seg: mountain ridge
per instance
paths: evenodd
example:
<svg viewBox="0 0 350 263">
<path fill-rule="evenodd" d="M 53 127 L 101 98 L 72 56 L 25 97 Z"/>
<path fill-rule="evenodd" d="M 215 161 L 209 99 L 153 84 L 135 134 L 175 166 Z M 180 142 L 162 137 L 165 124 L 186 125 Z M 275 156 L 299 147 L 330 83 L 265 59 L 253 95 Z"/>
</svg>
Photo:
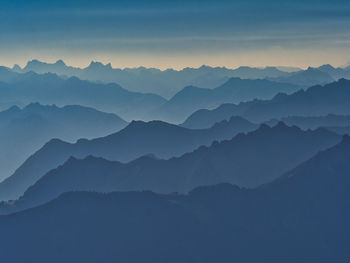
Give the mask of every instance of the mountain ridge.
<svg viewBox="0 0 350 263">
<path fill-rule="evenodd" d="M 275 77 L 289 74 L 275 67 L 258 68 L 242 67 L 235 69 L 229 69 L 225 67 L 212 67 L 204 65 L 197 68 L 188 67 L 181 70 L 169 69 L 162 70 L 154 68 L 136 67 L 138 68 L 112 68 L 111 63 L 105 64 L 100 62 L 92 61 L 86 68 L 80 68 L 67 66 L 64 68 L 56 66 L 57 62 L 53 63 L 47 63 L 34 60 L 34 63 L 29 61 L 21 72 L 36 71 L 39 73 L 53 72 L 59 75 L 72 76 L 77 76 L 83 79 L 93 81 L 114 82 L 118 83 L 127 89 L 132 91 L 153 93 L 169 98 L 173 96 L 184 87 L 191 85 L 198 86 L 202 88 L 209 88 L 216 87 L 224 83 L 231 77 L 240 77 L 245 79 L 258 78 Z"/>
<path fill-rule="evenodd" d="M 271 181 L 314 155 L 319 151 L 326 149 L 336 144 L 341 140 L 341 136 L 336 135 L 325 129 L 319 129 L 315 131 L 303 131 L 297 127 L 289 127 L 282 122 L 274 127 L 263 125 L 255 131 L 245 134 L 240 134 L 230 140 L 219 142 L 214 142 L 209 146 L 201 146 L 192 152 L 166 160 L 152 158 L 148 156 L 139 158 L 128 163 L 116 162 L 92 156 L 86 156 L 82 159 L 71 158 L 62 165 L 39 178 L 37 182 L 26 190 L 24 194 L 17 202 L 13 209 L 20 209 L 24 207 L 33 206 L 55 198 L 61 193 L 69 191 L 89 190 L 102 192 L 144 190 L 151 190 L 158 193 L 187 192 L 200 185 L 212 185 L 225 182 L 235 184 L 239 186 L 253 188 Z"/>
<path fill-rule="evenodd" d="M 39 149 L 49 140 L 56 137 L 68 141 L 75 141 L 80 138 L 90 138 L 104 136 L 117 131 L 125 127 L 128 123 L 116 115 L 102 112 L 91 108 L 74 105 L 70 105 L 62 107 L 58 107 L 54 105 L 42 105 L 38 103 L 31 103 L 22 108 L 15 106 L 0 112 L 0 142 L 1 146 L 0 153 L 0 179 L 1 181 L 6 177 L 13 173 L 18 166 L 26 160 L 31 154 Z"/>
<path fill-rule="evenodd" d="M 238 104 L 223 104 L 213 110 L 200 110 L 189 116 L 181 126 L 191 128 L 205 128 L 209 125 L 210 127 L 214 123 L 227 118 L 233 115 L 242 117 L 254 122 L 264 122 L 273 119 L 278 119 L 290 116 L 317 116 L 330 114 L 345 115 L 350 114 L 350 108 L 347 102 L 350 98 L 350 80 L 341 79 L 336 82 L 331 83 L 323 86 L 317 85 L 304 90 L 300 90 L 289 95 L 283 94 L 278 94 L 270 100 L 255 100 Z"/>
<path fill-rule="evenodd" d="M 15 105 L 19 106 L 23 106 L 32 102 L 39 102 L 43 104 L 54 104 L 61 106 L 76 104 L 97 109 L 102 111 L 114 113 L 124 118 L 133 119 L 140 119 L 148 112 L 158 107 L 166 101 L 163 97 L 154 94 L 133 92 L 129 91 L 114 83 L 105 84 L 81 80 L 76 77 L 63 78 L 51 73 L 39 74 L 32 72 L 26 73 L 16 73 L 16 77 L 7 83 L 0 83 L 0 109 Z"/>
<path fill-rule="evenodd" d="M 182 121 L 192 113 L 200 109 L 212 109 L 224 103 L 238 103 L 258 99 L 270 99 L 279 93 L 283 93 L 290 94 L 300 89 L 300 86 L 289 84 L 273 82 L 265 79 L 263 80 L 257 80 L 234 78 L 230 78 L 227 82 L 213 89 L 205 89 L 192 86 L 187 86 L 177 93 L 170 99 L 153 112 L 152 116 L 164 120 L 170 120 L 175 123 L 178 123 Z"/>
<path fill-rule="evenodd" d="M 227 184 L 199 187 L 184 195 L 175 194 L 161 195 L 148 191 L 138 192 L 116 192 L 107 194 L 87 192 L 68 192 L 44 205 L 6 216 L 0 216 L 0 250 L 4 259 L 47 261 L 53 257 L 53 262 L 61 262 L 69 255 L 68 263 L 83 260 L 89 263 L 109 260 L 135 262 L 145 261 L 162 262 L 168 257 L 170 262 L 212 262 L 216 260 L 227 263 L 236 260 L 240 262 L 256 262 L 263 258 L 271 262 L 320 262 L 325 263 L 333 260 L 346 263 L 350 257 L 348 252 L 350 215 L 348 211 L 349 203 L 349 172 L 350 140 L 344 136 L 343 141 L 331 148 L 318 154 L 291 171 L 293 176 L 287 176 L 259 188 L 250 190 Z M 57 247 L 63 247 L 65 251 L 64 256 L 57 252 Z M 21 254 L 15 252 L 23 247 Z M 33 234 L 40 237 L 33 240 Z"/>
<path fill-rule="evenodd" d="M 107 159 L 127 162 L 144 155 L 152 153 L 161 158 L 170 158 L 174 156 L 180 156 L 185 153 L 193 150 L 202 145 L 209 145 L 215 140 L 219 140 L 230 139 L 240 132 L 247 132 L 256 129 L 258 126 L 239 117 L 234 117 L 227 121 L 221 122 L 209 129 L 205 130 L 192 130 L 184 128 L 171 124 L 158 121 L 145 122 L 141 121 L 133 121 L 125 128 L 118 132 L 102 137 L 89 140 L 81 139 L 74 144 L 55 139 L 51 140 L 30 157 L 8 178 L 0 184 L 0 199 L 16 199 L 20 195 L 32 184 L 39 178 L 50 170 L 65 162 L 71 156 L 75 156 L 81 158 L 92 154 L 98 157 L 102 156 Z"/>
</svg>

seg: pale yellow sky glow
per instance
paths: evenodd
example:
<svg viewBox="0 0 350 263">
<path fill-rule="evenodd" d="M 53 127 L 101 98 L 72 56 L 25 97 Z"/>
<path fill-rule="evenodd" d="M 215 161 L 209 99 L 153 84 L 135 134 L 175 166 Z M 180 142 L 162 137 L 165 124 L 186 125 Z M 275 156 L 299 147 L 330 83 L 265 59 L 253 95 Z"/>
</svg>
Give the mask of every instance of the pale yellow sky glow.
<svg viewBox="0 0 350 263">
<path fill-rule="evenodd" d="M 268 66 L 287 66 L 305 68 L 309 66 L 316 67 L 325 64 L 330 64 L 334 66 L 342 66 L 350 61 L 350 44 L 349 48 L 335 49 L 305 49 L 301 50 L 283 49 L 279 47 L 273 47 L 262 50 L 243 51 L 239 52 L 235 51 L 195 52 L 156 53 L 136 52 L 129 53 L 123 52 L 108 53 L 97 50 L 87 54 L 78 52 L 57 50 L 48 50 L 17 52 L 15 56 L 12 52 L 0 54 L 1 65 L 12 67 L 15 63 L 23 67 L 29 60 L 36 59 L 51 63 L 61 59 L 65 61 L 67 65 L 78 67 L 87 67 L 91 61 L 98 61 L 104 63 L 111 63 L 114 68 L 137 67 L 142 66 L 163 69 L 172 68 L 177 69 L 181 69 L 185 67 L 200 67 L 201 65 L 218 66 L 224 66 L 230 68 L 235 68 L 241 66 L 263 67 Z"/>
<path fill-rule="evenodd" d="M 198 67 L 202 65 L 219 66 L 234 68 L 241 66 L 263 67 L 268 66 L 316 67 L 326 63 L 335 66 L 342 66 L 350 61 L 350 2 L 345 0 L 301 0 L 265 1 L 257 0 L 211 1 L 188 0 L 178 1 L 137 1 L 79 1 L 73 5 L 74 0 L 61 1 L 23 1 L 24 8 L 13 8 L 13 1 L 2 2 L 0 30 L 1 34 L 0 49 L 0 64 L 10 66 L 17 64 L 24 66 L 28 60 L 37 59 L 48 62 L 54 62 L 60 58 L 70 65 L 85 68 L 92 60 L 112 64 L 114 68 L 136 67 L 143 66 L 148 67 L 181 69 L 185 67 Z"/>
</svg>

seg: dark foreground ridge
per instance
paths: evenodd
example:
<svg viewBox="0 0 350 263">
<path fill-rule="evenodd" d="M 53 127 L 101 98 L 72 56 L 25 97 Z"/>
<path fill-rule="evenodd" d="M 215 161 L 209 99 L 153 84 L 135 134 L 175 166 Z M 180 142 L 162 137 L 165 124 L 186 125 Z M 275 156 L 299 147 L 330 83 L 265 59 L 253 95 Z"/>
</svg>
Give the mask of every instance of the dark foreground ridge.
<svg viewBox="0 0 350 263">
<path fill-rule="evenodd" d="M 350 258 L 349 244 L 350 200 L 349 192 L 350 182 L 350 139 L 346 136 L 341 143 L 330 149 L 320 153 L 276 181 L 254 190 L 243 189 L 227 184 L 198 188 L 185 195 L 160 195 L 149 192 L 134 192 L 103 194 L 83 192 L 67 193 L 48 204 L 12 215 L 0 217 L 0 251 L 3 262 L 132 262 L 258 262 L 262 260 L 273 263 L 284 262 L 290 263 L 299 262 L 349 262 Z"/>
</svg>

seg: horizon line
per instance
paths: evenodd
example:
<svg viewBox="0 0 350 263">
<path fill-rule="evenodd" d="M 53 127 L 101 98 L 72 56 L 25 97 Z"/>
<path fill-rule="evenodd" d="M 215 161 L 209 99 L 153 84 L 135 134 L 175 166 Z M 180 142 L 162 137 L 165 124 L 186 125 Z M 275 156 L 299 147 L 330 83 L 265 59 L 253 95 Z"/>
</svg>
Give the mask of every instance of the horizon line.
<svg viewBox="0 0 350 263">
<path fill-rule="evenodd" d="M 189 66 L 191 65 L 180 67 L 167 67 L 161 68 L 163 67 L 149 66 L 143 66 L 142 64 L 133 66 L 117 67 L 113 67 L 113 62 L 103 62 L 98 60 L 92 59 L 89 63 L 85 64 L 81 64 L 77 63 L 75 64 L 67 63 L 62 59 L 44 60 L 34 59 L 30 59 L 23 63 L 16 63 L 8 65 L 8 64 L 3 66 L 13 69 L 16 65 L 22 69 L 23 69 L 29 64 L 27 63 L 38 61 L 36 62 L 45 63 L 51 65 L 57 64 L 62 61 L 65 66 L 80 69 L 87 69 L 90 65 L 94 63 L 103 65 L 105 67 L 109 66 L 113 69 L 127 70 L 128 69 L 138 69 L 142 68 L 147 69 L 156 69 L 162 71 L 174 70 L 175 71 L 181 71 L 187 69 L 198 69 L 202 67 L 221 68 L 230 70 L 234 70 L 245 67 L 252 68 L 260 69 L 273 68 L 285 68 L 305 70 L 309 68 L 317 68 L 325 65 L 329 65 L 335 68 L 343 68 L 349 65 L 341 65 L 335 66 L 329 63 L 320 64 L 316 66 L 300 66 L 278 65 L 270 65 L 258 66 L 250 64 L 245 64 L 237 66 L 230 67 L 223 65 L 222 66 L 210 64 L 202 64 L 199 66 Z"/>
</svg>

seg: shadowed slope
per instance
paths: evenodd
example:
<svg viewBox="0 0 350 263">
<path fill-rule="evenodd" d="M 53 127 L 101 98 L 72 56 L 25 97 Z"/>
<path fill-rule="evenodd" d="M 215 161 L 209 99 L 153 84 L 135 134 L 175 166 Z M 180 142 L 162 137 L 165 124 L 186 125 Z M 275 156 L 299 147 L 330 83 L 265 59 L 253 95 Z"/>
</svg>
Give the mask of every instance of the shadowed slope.
<svg viewBox="0 0 350 263">
<path fill-rule="evenodd" d="M 112 262 L 120 261 L 135 262 L 213 262 L 217 261 L 226 263 L 236 261 L 246 263 L 257 262 L 262 259 L 271 263 L 318 262 L 322 263 L 335 262 L 345 263 L 350 260 L 349 246 L 350 238 L 349 188 L 350 184 L 350 142 L 349 138 L 345 138 L 340 144 L 317 155 L 275 182 L 253 190 L 246 190 L 226 184 L 195 189 L 186 196 L 176 195 L 157 195 L 149 192 L 100 194 L 94 193 L 68 193 L 43 206 L 8 216 L 0 216 L 0 250 L 3 260 L 21 262 L 25 261 L 40 262 Z"/>
<path fill-rule="evenodd" d="M 282 94 L 277 95 L 273 99 L 264 101 L 258 100 L 242 103 L 238 105 L 232 104 L 224 104 L 213 110 L 200 110 L 192 114 L 181 126 L 190 128 L 205 128 L 217 122 L 228 118 L 231 116 L 241 116 L 249 120 L 257 122 L 263 122 L 274 118 L 278 119 L 290 116 L 320 116 L 330 114 L 345 115 L 350 114 L 350 104 L 348 103 L 350 99 L 350 81 L 342 79 L 338 81 L 324 86 L 317 86 L 311 87 L 305 91 L 301 90 L 290 95 Z"/>
<path fill-rule="evenodd" d="M 31 154 L 39 149 L 48 141 L 53 138 L 58 138 L 72 142 L 80 138 L 91 138 L 103 136 L 119 130 L 125 127 L 127 123 L 116 115 L 98 111 L 94 109 L 80 106 L 66 106 L 61 108 L 54 106 L 46 106 L 36 103 L 32 103 L 21 109 L 14 106 L 5 111 L 0 112 L 0 180 L 10 176 Z"/>
<path fill-rule="evenodd" d="M 247 187 L 254 187 L 272 181 L 282 174 L 311 157 L 319 151 L 330 147 L 338 143 L 341 137 L 325 130 L 303 131 L 295 127 L 288 127 L 281 123 L 273 128 L 263 125 L 257 130 L 246 135 L 241 134 L 229 141 L 224 141 L 220 143 L 214 143 L 209 147 L 200 147 L 196 151 L 184 155 L 180 157 L 167 160 L 159 160 L 148 156 L 142 157 L 129 163 L 124 164 L 90 156 L 82 160 L 71 158 L 63 165 L 49 172 L 28 189 L 16 204 L 9 208 L 17 210 L 37 205 L 55 198 L 64 192 L 79 190 L 89 190 L 102 192 L 140 190 L 150 190 L 161 193 L 182 192 L 187 192 L 198 186 L 205 185 L 211 185 L 226 182 Z"/>
<path fill-rule="evenodd" d="M 0 200 L 17 199 L 25 190 L 42 176 L 50 170 L 65 162 L 70 156 L 74 156 L 78 158 L 84 158 L 89 155 L 105 158 L 109 160 L 115 160 L 127 162 L 147 154 L 154 154 L 158 157 L 163 158 L 169 158 L 174 156 L 178 156 L 191 151 L 202 145 L 209 145 L 215 140 L 219 140 L 230 139 L 240 132 L 246 132 L 255 130 L 258 126 L 239 117 L 234 117 L 227 121 L 221 122 L 206 130 L 191 130 L 174 125 L 158 121 L 154 121 L 147 123 L 140 121 L 134 121 L 121 131 L 108 136 L 91 140 L 80 140 L 74 144 L 55 139 L 47 143 L 38 151 L 29 158 L 17 169 L 13 175 L 0 184 Z"/>
</svg>

